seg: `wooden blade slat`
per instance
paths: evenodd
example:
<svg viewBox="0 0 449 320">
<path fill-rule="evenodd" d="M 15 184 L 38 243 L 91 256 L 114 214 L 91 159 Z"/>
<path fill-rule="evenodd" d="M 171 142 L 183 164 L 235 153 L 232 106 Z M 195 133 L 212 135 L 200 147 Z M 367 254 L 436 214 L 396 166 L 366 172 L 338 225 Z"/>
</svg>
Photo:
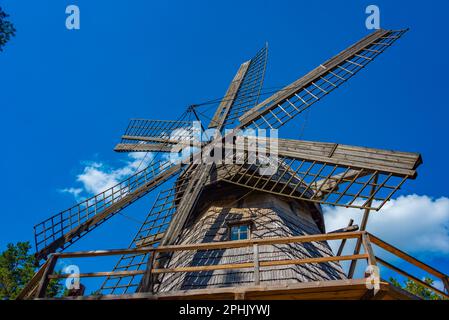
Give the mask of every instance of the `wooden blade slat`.
<svg viewBox="0 0 449 320">
<path fill-rule="evenodd" d="M 115 146 L 114 151 L 119 152 L 172 152 L 176 153 L 181 151 L 185 148 L 194 147 L 199 148 L 203 145 L 201 143 L 193 141 L 184 141 L 169 141 L 161 143 L 120 143 Z"/>
<path fill-rule="evenodd" d="M 279 139 L 278 144 L 279 148 L 278 152 L 280 156 L 299 159 L 314 160 L 320 162 L 348 166 L 352 168 L 365 169 L 399 175 L 406 175 L 413 178 L 417 175 L 415 170 L 422 162 L 420 154 L 374 149 L 336 144 L 321 144 L 317 142 L 313 145 L 302 144 L 302 141 Z"/>
<path fill-rule="evenodd" d="M 172 152 L 173 150 L 173 145 L 169 144 L 137 144 L 121 143 L 116 145 L 116 146 L 113 151 L 120 152 Z"/>
<path fill-rule="evenodd" d="M 115 151 L 120 152 L 149 151 L 158 151 L 169 152 L 169 146 L 176 145 L 183 145 L 201 146 L 199 134 L 200 134 L 200 128 L 196 128 L 191 121 L 173 121 L 155 120 L 133 119 L 130 122 L 120 143 L 115 147 Z M 142 145 L 150 145 L 144 148 Z"/>
</svg>

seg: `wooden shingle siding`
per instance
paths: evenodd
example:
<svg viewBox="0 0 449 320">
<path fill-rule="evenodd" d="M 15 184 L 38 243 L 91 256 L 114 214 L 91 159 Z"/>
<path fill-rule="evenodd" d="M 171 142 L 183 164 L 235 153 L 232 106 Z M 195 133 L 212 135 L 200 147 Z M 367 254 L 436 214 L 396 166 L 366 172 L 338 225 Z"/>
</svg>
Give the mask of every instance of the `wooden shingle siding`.
<svg viewBox="0 0 449 320">
<path fill-rule="evenodd" d="M 228 225 L 235 222 L 251 220 L 253 224 L 251 228 L 251 239 L 305 235 L 321 233 L 311 215 L 301 203 L 294 201 L 289 203 L 285 200 L 278 197 L 262 193 L 254 192 L 240 202 L 238 208 L 236 201 L 228 200 L 222 200 L 212 201 L 210 207 L 196 213 L 187 224 L 176 244 L 204 243 L 228 240 Z M 253 268 L 245 269 L 223 270 L 183 273 L 169 273 L 160 277 L 159 282 L 155 287 L 156 292 L 250 285 L 254 284 L 254 275 Z M 346 279 L 341 266 L 336 262 L 329 263 L 301 265 L 265 267 L 260 268 L 260 284 L 271 285 L 326 280 Z M 219 250 L 209 250 L 182 252 L 175 252 L 167 263 L 166 268 L 253 262 L 253 247 Z M 259 261 L 272 261 L 313 257 L 333 256 L 332 251 L 326 242 L 265 246 L 259 246 Z"/>
</svg>

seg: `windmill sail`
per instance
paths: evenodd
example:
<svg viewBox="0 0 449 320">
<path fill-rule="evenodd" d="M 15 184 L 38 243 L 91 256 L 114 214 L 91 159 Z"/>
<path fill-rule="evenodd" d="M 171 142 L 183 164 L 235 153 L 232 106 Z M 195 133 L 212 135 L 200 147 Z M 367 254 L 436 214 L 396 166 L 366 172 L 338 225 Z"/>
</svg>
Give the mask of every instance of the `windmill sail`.
<svg viewBox="0 0 449 320">
<path fill-rule="evenodd" d="M 278 170 L 270 175 L 261 175 L 256 173 L 263 168 L 264 164 L 258 163 L 250 165 L 246 162 L 226 165 L 227 170 L 221 170 L 221 180 L 258 190 L 302 200 L 331 205 L 358 208 L 379 210 L 403 184 L 408 179 L 414 179 L 416 175 L 416 169 L 422 163 L 421 156 L 416 153 L 411 153 L 350 146 L 330 143 L 313 142 L 279 139 L 277 143 L 279 147 L 278 151 L 279 159 L 272 160 L 277 162 Z"/>
<path fill-rule="evenodd" d="M 404 34 L 408 30 L 393 31 L 379 30 L 364 38 L 355 44 L 316 68 L 304 76 L 278 92 L 247 112 L 239 118 L 240 122 L 239 128 L 268 129 L 278 128 L 308 108 L 345 82 L 351 78 L 382 53 Z"/>
<path fill-rule="evenodd" d="M 188 146 L 201 146 L 199 137 L 200 129 L 195 126 L 191 121 L 148 120 L 142 119 L 132 119 L 129 124 L 124 134 L 120 143 L 115 147 L 115 151 L 120 152 L 151 152 L 155 151 L 170 152 L 177 150 L 176 146 L 182 148 Z"/>
<path fill-rule="evenodd" d="M 238 118 L 255 106 L 258 102 L 264 79 L 266 67 L 268 50 L 268 46 L 266 45 L 249 61 L 242 64 L 232 82 L 226 94 L 218 108 L 209 126 L 210 128 L 214 128 L 218 127 L 223 128 L 227 128 L 238 122 Z"/>
<path fill-rule="evenodd" d="M 181 169 L 181 164 L 176 164 L 169 161 L 154 161 L 150 166 L 112 187 L 99 194 L 79 203 L 74 206 L 55 215 L 34 226 L 35 242 L 38 260 L 46 258 L 47 255 L 58 250 L 62 250 L 95 228 L 121 210 L 169 179 Z"/>
<path fill-rule="evenodd" d="M 249 61 L 242 64 L 230 85 L 225 97 L 217 109 L 215 115 L 209 124 L 208 128 L 215 128 L 220 131 L 235 120 L 237 116 L 257 103 L 265 72 L 267 53 L 267 46 L 266 46 L 258 52 L 254 58 Z M 185 188 L 185 195 L 181 200 L 177 209 L 177 213 L 164 236 L 161 244 L 166 245 L 174 243 L 197 202 L 205 186 L 210 179 L 210 175 L 215 166 L 208 164 L 194 164 L 195 171 L 192 171 L 189 176 L 189 181 Z"/>
<path fill-rule="evenodd" d="M 162 191 L 158 195 L 154 204 L 141 227 L 132 241 L 130 248 L 156 246 L 159 244 L 176 210 L 176 205 L 179 201 L 182 194 L 179 190 L 178 184 L 169 189 Z M 133 275 L 129 276 L 123 276 L 107 277 L 101 287 L 102 294 L 124 294 L 136 290 L 142 278 L 142 275 Z M 119 260 L 113 269 L 115 271 L 145 270 L 150 254 L 131 254 L 121 256 Z"/>
<path fill-rule="evenodd" d="M 190 180 L 192 172 L 194 172 L 193 167 L 187 167 L 177 175 L 176 179 L 171 188 L 160 192 L 157 197 L 151 209 L 129 247 L 132 248 L 146 247 L 150 246 L 155 247 L 159 245 L 164 238 L 180 203 L 184 195 Z M 101 287 L 102 294 L 122 294 L 127 293 L 131 290 L 136 290 L 142 280 L 142 275 L 132 275 L 130 276 L 123 276 L 107 277 Z M 145 270 L 151 254 L 131 254 L 131 255 L 122 255 L 113 269 L 114 271 Z"/>
</svg>

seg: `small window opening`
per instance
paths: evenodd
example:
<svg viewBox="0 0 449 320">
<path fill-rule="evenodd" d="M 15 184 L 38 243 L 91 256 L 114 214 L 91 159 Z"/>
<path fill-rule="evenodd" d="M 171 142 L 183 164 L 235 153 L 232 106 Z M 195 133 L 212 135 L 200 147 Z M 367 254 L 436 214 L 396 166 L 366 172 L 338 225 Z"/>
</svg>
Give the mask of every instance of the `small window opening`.
<svg viewBox="0 0 449 320">
<path fill-rule="evenodd" d="M 240 240 L 244 240 L 249 239 L 250 235 L 250 228 L 249 224 L 240 224 L 238 225 L 234 225 L 230 227 L 230 239 L 231 241 Z"/>
</svg>

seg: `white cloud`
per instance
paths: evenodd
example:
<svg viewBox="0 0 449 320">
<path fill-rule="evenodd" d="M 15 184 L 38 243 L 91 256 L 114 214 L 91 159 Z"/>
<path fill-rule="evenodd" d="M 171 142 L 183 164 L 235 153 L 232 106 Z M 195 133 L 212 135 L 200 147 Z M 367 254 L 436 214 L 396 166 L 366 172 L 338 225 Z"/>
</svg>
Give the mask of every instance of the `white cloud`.
<svg viewBox="0 0 449 320">
<path fill-rule="evenodd" d="M 110 188 L 131 175 L 145 168 L 153 160 L 153 153 L 144 154 L 146 153 L 128 153 L 128 160 L 125 161 L 123 166 L 118 168 L 111 168 L 104 163 L 98 162 L 92 162 L 87 164 L 84 168 L 82 173 L 77 176 L 77 182 L 82 183 L 82 188 L 65 188 L 60 191 L 74 195 L 77 201 L 81 193 L 87 193 L 88 195 L 92 195 L 100 193 Z"/>
<path fill-rule="evenodd" d="M 80 194 L 83 192 L 83 189 L 79 188 L 66 188 L 59 190 L 59 191 L 63 193 L 68 193 L 74 196 L 76 198 L 74 199 L 79 199 Z"/>
<path fill-rule="evenodd" d="M 420 256 L 431 255 L 445 255 L 449 253 L 449 198 L 443 197 L 436 199 L 426 196 L 414 195 L 402 196 L 389 202 L 378 212 L 373 211 L 370 213 L 367 230 L 387 242 L 409 253 Z M 363 210 L 338 207 L 325 207 L 324 209 L 326 228 L 329 232 L 346 226 L 350 218 L 354 219 L 354 223 L 359 225 L 363 214 Z"/>
</svg>

